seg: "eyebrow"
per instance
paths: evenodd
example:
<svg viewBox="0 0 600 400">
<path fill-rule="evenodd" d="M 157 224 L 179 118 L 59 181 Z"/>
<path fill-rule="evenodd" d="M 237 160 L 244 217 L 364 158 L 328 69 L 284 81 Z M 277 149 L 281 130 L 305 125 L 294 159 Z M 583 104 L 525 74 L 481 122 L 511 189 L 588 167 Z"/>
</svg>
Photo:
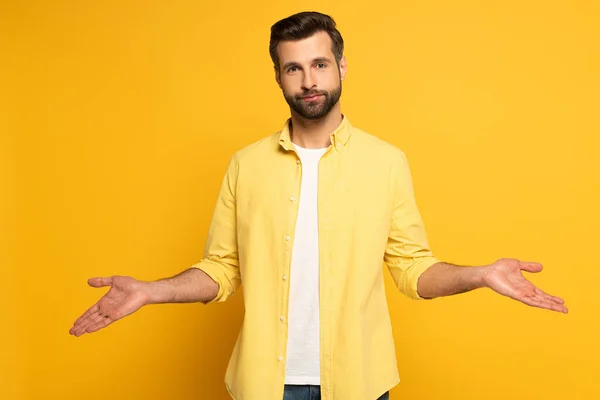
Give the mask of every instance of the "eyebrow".
<svg viewBox="0 0 600 400">
<path fill-rule="evenodd" d="M 327 57 L 319 57 L 312 60 L 312 63 L 320 63 L 324 62 L 331 63 L 331 59 Z M 290 62 L 288 62 L 284 64 L 282 68 L 285 70 L 290 67 L 295 66 L 300 66 L 300 64 L 294 61 Z"/>
</svg>

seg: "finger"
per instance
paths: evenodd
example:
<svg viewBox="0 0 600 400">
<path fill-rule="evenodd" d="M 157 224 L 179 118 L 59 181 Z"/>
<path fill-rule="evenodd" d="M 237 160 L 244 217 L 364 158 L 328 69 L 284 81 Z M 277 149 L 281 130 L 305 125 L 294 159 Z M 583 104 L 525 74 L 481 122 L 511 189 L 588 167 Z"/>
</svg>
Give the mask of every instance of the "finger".
<svg viewBox="0 0 600 400">
<path fill-rule="evenodd" d="M 108 318 L 107 314 L 103 312 L 99 309 L 98 311 L 90 315 L 86 320 L 82 321 L 80 325 L 76 328 L 75 329 L 75 335 L 77 336 L 87 332 L 91 326 L 95 324 L 102 319 L 107 318 Z"/>
<path fill-rule="evenodd" d="M 98 311 L 99 307 L 97 303 L 96 303 L 82 314 L 75 322 L 74 325 L 76 325 L 80 323 L 94 313 Z"/>
<path fill-rule="evenodd" d="M 524 270 L 529 272 L 536 273 L 542 271 L 543 267 L 542 264 L 534 262 L 520 262 L 520 268 Z"/>
<path fill-rule="evenodd" d="M 526 304 L 531 306 L 562 312 L 567 314 L 568 310 L 565 306 L 548 300 L 538 295 L 524 297 L 521 301 Z"/>
<path fill-rule="evenodd" d="M 88 279 L 88 284 L 93 287 L 98 287 L 111 286 L 112 284 L 112 277 L 94 277 L 96 278 L 92 278 Z"/>
<path fill-rule="evenodd" d="M 551 310 L 564 313 L 568 313 L 568 309 L 564 305 L 551 301 L 542 301 L 542 307 Z"/>
<path fill-rule="evenodd" d="M 85 324 L 85 321 L 93 315 L 93 314 L 98 312 L 99 308 L 98 304 L 96 303 L 91 307 L 82 315 L 74 322 L 73 326 L 68 333 L 73 334 L 75 330 L 76 330 L 83 324 Z"/>
<path fill-rule="evenodd" d="M 519 298 L 520 301 L 530 306 L 537 307 L 538 307 L 542 304 L 541 303 L 540 299 L 536 296 L 524 296 L 521 298 Z"/>
<path fill-rule="evenodd" d="M 86 332 L 87 327 L 93 322 L 91 321 L 95 321 L 99 314 L 98 310 L 96 312 L 92 314 L 75 326 L 73 328 L 73 335 L 78 336 Z"/>
<path fill-rule="evenodd" d="M 535 290 L 535 291 L 537 294 L 547 298 L 549 300 L 555 302 L 559 304 L 564 304 L 564 300 L 562 298 L 555 296 L 550 295 L 546 293 L 542 290 L 536 287 Z"/>
<path fill-rule="evenodd" d="M 104 318 L 100 312 L 99 311 L 93 314 L 80 324 L 75 330 L 75 336 L 80 336 L 85 333 L 89 331 L 90 327 L 97 323 L 99 321 Z"/>
<path fill-rule="evenodd" d="M 538 298 L 540 302 L 540 307 L 543 308 L 556 311 L 563 311 L 564 308 L 565 307 L 555 302 L 551 301 L 546 298 L 542 297 L 538 297 Z"/>
<path fill-rule="evenodd" d="M 92 321 L 91 322 L 88 326 L 86 330 L 87 333 L 91 333 L 103 328 L 110 324 L 113 321 L 106 315 L 98 315 L 98 317 Z"/>
</svg>

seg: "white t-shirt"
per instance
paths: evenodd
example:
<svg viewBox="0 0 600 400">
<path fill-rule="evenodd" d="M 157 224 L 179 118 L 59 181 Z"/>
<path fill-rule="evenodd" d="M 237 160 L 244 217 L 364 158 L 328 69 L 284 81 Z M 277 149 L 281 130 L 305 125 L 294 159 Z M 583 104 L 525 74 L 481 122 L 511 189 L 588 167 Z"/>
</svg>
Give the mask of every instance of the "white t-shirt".
<svg viewBox="0 0 600 400">
<path fill-rule="evenodd" d="M 285 384 L 301 384 L 320 385 L 320 334 L 319 311 L 319 258 L 318 235 L 317 195 L 318 183 L 318 167 L 320 159 L 327 149 L 305 149 L 295 145 L 299 157 L 302 163 L 302 178 L 291 263 L 289 304 L 288 313 L 288 333 L 286 373 Z"/>
</svg>

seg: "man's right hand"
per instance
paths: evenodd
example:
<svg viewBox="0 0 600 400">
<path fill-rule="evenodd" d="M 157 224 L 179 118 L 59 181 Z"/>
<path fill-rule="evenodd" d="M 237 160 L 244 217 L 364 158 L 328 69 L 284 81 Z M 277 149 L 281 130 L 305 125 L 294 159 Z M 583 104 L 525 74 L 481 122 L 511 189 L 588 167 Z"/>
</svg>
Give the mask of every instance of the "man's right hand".
<svg viewBox="0 0 600 400">
<path fill-rule="evenodd" d="M 131 277 L 125 276 L 114 276 L 105 278 L 92 278 L 87 281 L 89 285 L 96 288 L 109 286 L 110 290 L 95 304 L 91 307 L 80 317 L 75 322 L 69 333 L 78 337 L 85 333 L 91 333 L 103 328 L 120 319 L 136 311 L 143 306 L 150 303 L 150 295 L 148 289 L 148 283 L 139 281 Z"/>
</svg>

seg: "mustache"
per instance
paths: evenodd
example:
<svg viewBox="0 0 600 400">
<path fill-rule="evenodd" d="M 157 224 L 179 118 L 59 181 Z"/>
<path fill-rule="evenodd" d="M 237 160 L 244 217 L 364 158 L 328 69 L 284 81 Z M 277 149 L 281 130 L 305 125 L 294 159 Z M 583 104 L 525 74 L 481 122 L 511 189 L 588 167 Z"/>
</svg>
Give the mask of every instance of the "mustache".
<svg viewBox="0 0 600 400">
<path fill-rule="evenodd" d="M 296 95 L 295 98 L 297 99 L 301 99 L 306 97 L 310 97 L 318 95 L 321 95 L 328 96 L 328 92 L 324 91 L 316 91 L 313 90 L 304 92 L 300 95 Z"/>
</svg>

